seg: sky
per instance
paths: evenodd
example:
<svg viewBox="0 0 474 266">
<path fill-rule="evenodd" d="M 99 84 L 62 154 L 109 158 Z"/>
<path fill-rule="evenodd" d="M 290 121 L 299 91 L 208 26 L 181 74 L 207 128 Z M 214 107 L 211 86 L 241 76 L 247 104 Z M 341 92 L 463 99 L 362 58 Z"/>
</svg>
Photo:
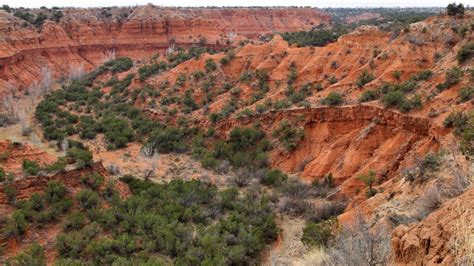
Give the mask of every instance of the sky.
<svg viewBox="0 0 474 266">
<path fill-rule="evenodd" d="M 0 5 L 5 4 L 15 7 L 38 7 L 43 6 L 50 7 L 54 6 L 63 7 L 67 6 L 84 7 L 128 6 L 141 5 L 150 3 L 161 6 L 290 6 L 288 5 L 297 6 L 330 7 L 408 7 L 439 6 L 444 7 L 455 0 L 415 0 L 417 1 L 409 0 L 320 0 L 295 0 L 291 1 L 287 0 L 28 0 L 0 0 Z M 474 6 L 474 0 L 465 0 L 463 1 L 458 1 L 470 6 Z"/>
</svg>

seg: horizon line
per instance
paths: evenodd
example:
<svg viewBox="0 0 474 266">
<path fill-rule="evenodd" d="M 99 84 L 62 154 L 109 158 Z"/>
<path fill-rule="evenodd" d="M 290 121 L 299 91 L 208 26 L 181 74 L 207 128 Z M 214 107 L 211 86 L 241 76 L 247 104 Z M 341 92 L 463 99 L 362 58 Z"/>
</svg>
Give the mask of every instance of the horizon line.
<svg viewBox="0 0 474 266">
<path fill-rule="evenodd" d="M 11 8 L 18 9 L 24 8 L 25 9 L 39 9 L 45 7 L 50 9 L 55 8 L 81 8 L 85 9 L 90 8 L 109 8 L 132 7 L 151 6 L 163 8 L 224 8 L 316 8 L 323 9 L 321 8 L 336 9 L 375 9 L 379 8 L 394 9 L 404 9 L 435 8 L 447 8 L 444 6 L 343 6 L 339 7 L 331 6 L 313 6 L 303 5 L 299 6 L 295 5 L 254 5 L 256 6 L 248 5 L 227 5 L 218 6 L 214 5 L 202 6 L 191 6 L 160 5 L 149 3 L 147 4 L 123 5 L 116 5 L 94 6 L 58 6 L 54 5 L 49 7 L 44 5 L 40 5 L 33 7 L 23 6 L 19 6 L 7 5 Z M 465 8 L 471 8 L 468 4 Z"/>
</svg>

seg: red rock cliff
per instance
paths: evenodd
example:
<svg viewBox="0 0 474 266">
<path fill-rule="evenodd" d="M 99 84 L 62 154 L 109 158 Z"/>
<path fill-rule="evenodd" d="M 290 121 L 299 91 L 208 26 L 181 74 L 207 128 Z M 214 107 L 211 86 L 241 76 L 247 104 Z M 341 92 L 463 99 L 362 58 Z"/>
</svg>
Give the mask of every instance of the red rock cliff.
<svg viewBox="0 0 474 266">
<path fill-rule="evenodd" d="M 39 29 L 29 26 L 25 27 L 23 21 L 6 12 L 0 11 L 0 87 L 4 87 L 8 81 L 24 88 L 36 80 L 42 66 L 49 66 L 54 72 L 54 77 L 58 78 L 67 73 L 71 65 L 83 65 L 86 70 L 103 62 L 107 53 L 114 51 L 117 56 L 127 56 L 137 60 L 165 50 L 173 43 L 182 46 L 186 46 L 205 41 L 207 45 L 218 46 L 235 42 L 244 37 L 254 39 L 263 34 L 302 30 L 306 30 L 330 20 L 330 16 L 315 9 L 305 8 L 229 8 L 209 9 L 160 8 L 149 5 L 133 8 L 117 8 L 111 10 L 111 17 L 107 18 L 101 16 L 100 9 L 70 9 L 62 10 L 64 16 L 59 23 L 48 21 Z"/>
</svg>

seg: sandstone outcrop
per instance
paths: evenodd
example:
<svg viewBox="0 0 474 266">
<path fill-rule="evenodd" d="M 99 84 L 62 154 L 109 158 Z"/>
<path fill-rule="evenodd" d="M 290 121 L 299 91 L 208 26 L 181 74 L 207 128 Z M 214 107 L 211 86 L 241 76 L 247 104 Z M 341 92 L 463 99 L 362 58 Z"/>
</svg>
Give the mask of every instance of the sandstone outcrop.
<svg viewBox="0 0 474 266">
<path fill-rule="evenodd" d="M 393 232 L 392 242 L 395 265 L 454 265 L 456 261 L 460 265 L 469 265 L 472 261 L 473 251 L 472 242 L 473 228 L 474 208 L 473 204 L 474 198 L 474 189 L 471 188 L 458 197 L 454 198 L 443 204 L 441 208 L 431 214 L 424 220 L 420 222 L 412 224 L 399 226 Z"/>
</svg>

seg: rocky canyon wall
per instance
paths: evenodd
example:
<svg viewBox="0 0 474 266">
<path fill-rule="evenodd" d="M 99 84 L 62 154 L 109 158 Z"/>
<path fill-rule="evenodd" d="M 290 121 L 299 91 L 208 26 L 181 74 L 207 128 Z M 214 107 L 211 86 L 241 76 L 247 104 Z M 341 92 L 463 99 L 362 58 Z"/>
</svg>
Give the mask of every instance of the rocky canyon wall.
<svg viewBox="0 0 474 266">
<path fill-rule="evenodd" d="M 103 9 L 67 9 L 61 10 L 64 16 L 59 23 L 48 20 L 40 27 L 29 25 L 12 14 L 0 10 L 0 87 L 4 92 L 8 82 L 20 89 L 30 86 L 33 82 L 38 80 L 42 67 L 46 66 L 53 70 L 54 79 L 68 74 L 73 67 L 82 66 L 86 71 L 91 69 L 104 61 L 109 53 L 113 53 L 117 56 L 127 56 L 137 60 L 147 58 L 154 54 L 161 53 L 174 44 L 178 46 L 188 46 L 199 43 L 204 43 L 211 47 L 236 44 L 244 38 L 256 39 L 263 34 L 303 30 L 307 30 L 322 23 L 328 23 L 330 16 L 315 9 L 303 8 L 220 8 L 213 9 L 199 8 L 160 8 L 149 5 L 132 8 L 112 8 L 104 18 Z"/>
</svg>

